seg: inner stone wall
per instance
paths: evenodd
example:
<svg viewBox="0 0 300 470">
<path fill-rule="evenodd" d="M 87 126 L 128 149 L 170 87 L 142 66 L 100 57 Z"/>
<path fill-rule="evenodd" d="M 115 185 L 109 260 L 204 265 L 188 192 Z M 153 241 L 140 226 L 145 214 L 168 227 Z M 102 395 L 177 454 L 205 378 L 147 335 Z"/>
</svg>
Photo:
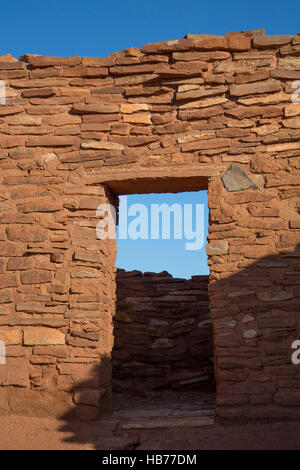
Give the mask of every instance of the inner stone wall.
<svg viewBox="0 0 300 470">
<path fill-rule="evenodd" d="M 113 341 L 112 319 L 115 310 L 114 279 L 115 242 L 96 239 L 96 208 L 100 201 L 115 199 L 112 189 L 123 194 L 135 192 L 136 184 L 147 173 L 156 191 L 163 192 L 176 169 L 175 190 L 183 191 L 186 171 L 203 176 L 201 189 L 208 188 L 210 221 L 207 251 L 210 268 L 209 293 L 214 336 L 215 373 L 217 385 L 217 415 L 223 419 L 276 418 L 300 418 L 299 368 L 291 362 L 291 343 L 300 337 L 299 301 L 300 177 L 300 105 L 292 102 L 294 81 L 300 79 L 300 36 L 264 36 L 264 31 L 249 31 L 221 36 L 189 35 L 184 39 L 160 42 L 111 54 L 108 58 L 24 56 L 18 61 L 7 55 L 0 59 L 0 79 L 6 83 L 6 104 L 0 104 L 0 303 L 0 339 L 6 343 L 7 365 L 0 365 L 1 409 L 7 412 L 33 412 L 32 406 L 44 413 L 52 413 L 56 406 L 80 404 L 80 415 L 95 416 L 99 406 L 108 409 L 111 352 Z M 55 392 L 61 398 L 53 400 Z"/>
<path fill-rule="evenodd" d="M 212 330 L 212 322 L 210 318 L 208 292 L 208 276 L 193 276 L 190 280 L 174 278 L 166 272 L 158 273 L 142 273 L 138 271 L 127 272 L 119 269 L 116 277 L 117 291 L 116 314 L 114 320 L 114 346 L 112 354 L 113 379 L 141 390 L 148 390 L 165 387 L 205 389 L 214 389 L 215 385 L 214 376 Z"/>
</svg>

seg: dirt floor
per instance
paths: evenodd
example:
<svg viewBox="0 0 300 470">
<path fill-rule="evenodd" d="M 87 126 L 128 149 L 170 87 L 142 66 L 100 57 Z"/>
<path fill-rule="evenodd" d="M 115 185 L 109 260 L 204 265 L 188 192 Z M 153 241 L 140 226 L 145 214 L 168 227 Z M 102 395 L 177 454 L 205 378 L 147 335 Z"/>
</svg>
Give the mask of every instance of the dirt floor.
<svg viewBox="0 0 300 470">
<path fill-rule="evenodd" d="M 16 416 L 0 416 L 0 450 L 131 450 L 258 450 L 263 449 L 274 450 L 279 449 L 300 450 L 300 421 L 286 422 L 252 423 L 240 425 L 223 425 L 214 421 L 215 392 L 164 390 L 133 394 L 131 390 L 113 394 L 114 412 L 112 416 L 93 421 L 78 422 L 69 420 Z M 148 426 L 154 421 L 157 428 L 157 419 L 164 422 L 171 419 L 171 427 L 148 429 L 143 428 L 146 421 Z M 143 422 L 142 429 L 123 427 L 130 422 L 138 425 Z M 194 420 L 198 421 L 198 427 L 191 427 L 190 424 Z M 204 425 L 199 426 L 203 419 Z"/>
<path fill-rule="evenodd" d="M 300 449 L 300 422 L 252 424 L 233 426 L 226 426 L 218 424 L 190 429 L 183 428 L 177 429 L 142 430 L 120 437 L 116 434 L 111 438 L 111 425 L 100 421 L 96 422 L 74 423 L 60 421 L 52 419 L 31 418 L 19 416 L 7 417 L 2 416 L 0 430 L 0 450 L 32 449 L 71 450 L 106 449 L 110 450 L 127 448 L 131 449 L 162 450 L 184 450 L 207 449 L 211 450 L 226 449 Z"/>
<path fill-rule="evenodd" d="M 180 403 L 207 402 L 215 402 L 216 398 L 216 394 L 215 391 L 200 391 L 196 390 L 184 391 L 165 389 L 166 390 L 153 391 L 137 394 L 135 389 L 134 393 L 127 392 L 117 393 L 118 392 L 113 393 L 113 408 L 116 412 L 118 410 L 129 409 L 144 408 L 150 405 L 162 405 L 166 403 L 172 403 L 176 406 L 175 404 Z"/>
</svg>

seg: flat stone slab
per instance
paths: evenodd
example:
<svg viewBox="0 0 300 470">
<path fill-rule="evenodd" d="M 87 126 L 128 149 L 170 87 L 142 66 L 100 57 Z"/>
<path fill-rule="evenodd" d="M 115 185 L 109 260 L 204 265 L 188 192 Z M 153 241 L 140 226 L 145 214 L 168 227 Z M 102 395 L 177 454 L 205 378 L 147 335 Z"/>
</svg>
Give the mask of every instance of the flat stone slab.
<svg viewBox="0 0 300 470">
<path fill-rule="evenodd" d="M 205 426 L 209 426 L 214 424 L 214 416 L 208 416 L 206 417 L 187 417 L 185 418 L 181 417 L 171 418 L 143 419 L 138 419 L 121 425 L 122 429 L 127 429 L 125 430 L 134 429 L 148 429 L 171 428 L 198 427 Z"/>
<path fill-rule="evenodd" d="M 229 192 L 234 191 L 240 191 L 248 189 L 258 189 L 258 188 L 239 165 L 234 162 L 228 170 L 227 170 L 225 174 L 221 176 L 222 181 L 225 187 Z"/>
<path fill-rule="evenodd" d="M 119 410 L 113 413 L 113 419 L 121 419 L 121 425 L 122 429 L 146 429 L 184 427 L 194 427 L 210 425 L 214 424 L 214 420 L 215 402 L 201 402 L 197 403 L 167 403 L 163 405 L 151 405 L 138 409 Z"/>
</svg>

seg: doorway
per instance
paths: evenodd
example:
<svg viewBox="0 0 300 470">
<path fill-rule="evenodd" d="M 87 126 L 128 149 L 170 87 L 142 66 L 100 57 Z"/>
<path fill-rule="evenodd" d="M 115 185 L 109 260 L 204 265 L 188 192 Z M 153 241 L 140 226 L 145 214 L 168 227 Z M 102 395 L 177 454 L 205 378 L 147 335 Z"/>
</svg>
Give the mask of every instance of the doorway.
<svg viewBox="0 0 300 470">
<path fill-rule="evenodd" d="M 149 418 L 156 414 L 167 413 L 168 417 L 175 415 L 205 418 L 212 416 L 215 406 L 216 387 L 214 373 L 212 322 L 210 317 L 208 291 L 209 274 L 205 246 L 208 229 L 208 215 L 207 190 L 166 193 L 159 192 L 126 197 L 126 205 L 120 197 L 118 234 L 122 230 L 123 239 L 117 238 L 118 251 L 116 283 L 116 314 L 114 320 L 114 347 L 112 353 L 112 371 L 113 405 L 116 414 L 126 417 L 143 415 Z M 176 219 L 179 213 L 176 209 L 175 204 L 181 206 L 181 221 L 183 225 L 188 223 L 184 208 L 194 220 L 189 228 L 182 226 L 181 235 L 189 235 L 189 241 L 174 237 L 181 234 Z M 159 230 L 153 224 L 150 205 L 165 205 L 165 212 L 161 211 L 160 218 L 154 220 L 161 223 Z M 197 218 L 196 205 L 203 206 L 198 215 L 202 214 L 201 225 L 203 240 L 196 230 L 200 222 Z M 124 240 L 124 212 L 126 210 L 127 233 L 136 234 L 134 239 Z M 142 205 L 146 206 L 148 218 L 146 227 L 142 227 Z M 163 217 L 169 216 L 170 227 L 163 227 Z M 138 222 L 133 217 L 128 221 L 128 213 L 137 218 L 137 208 L 140 208 Z M 167 215 L 166 206 L 173 209 Z M 184 244 L 189 246 L 190 250 L 184 250 Z M 156 239 L 150 239 L 154 232 Z M 193 242 L 190 234 L 194 234 Z"/>
</svg>

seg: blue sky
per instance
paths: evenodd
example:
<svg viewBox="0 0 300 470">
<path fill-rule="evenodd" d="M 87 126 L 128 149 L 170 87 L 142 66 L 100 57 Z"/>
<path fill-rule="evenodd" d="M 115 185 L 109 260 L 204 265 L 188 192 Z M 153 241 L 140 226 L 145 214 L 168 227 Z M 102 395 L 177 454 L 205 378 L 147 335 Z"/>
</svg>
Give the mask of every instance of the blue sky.
<svg viewBox="0 0 300 470">
<path fill-rule="evenodd" d="M 138 47 L 151 42 L 180 38 L 189 33 L 224 34 L 229 31 L 265 28 L 267 34 L 295 34 L 299 31 L 300 1 L 292 0 L 286 3 L 276 0 L 227 1 L 173 0 L 21 0 L 10 0 L 1 4 L 0 55 L 10 53 L 17 57 L 26 53 L 60 56 L 104 56 L 131 46 Z M 144 271 L 154 271 L 169 270 L 173 275 L 185 277 L 208 272 L 204 250 L 198 252 L 184 250 L 184 241 L 118 240 L 118 266 L 128 269 L 138 269 Z M 129 203 L 141 202 L 150 203 L 151 197 L 160 202 L 206 203 L 206 222 L 207 220 L 207 193 L 193 193 L 182 195 L 160 195 L 132 196 L 128 198 Z"/>
<path fill-rule="evenodd" d="M 135 195 L 127 196 L 127 207 L 130 208 L 132 204 L 143 204 L 147 208 L 148 216 L 148 229 L 143 234 L 149 238 L 133 240 L 129 238 L 125 239 L 120 239 L 117 231 L 117 243 L 118 247 L 117 266 L 129 270 L 137 269 L 143 271 L 149 271 L 160 272 L 166 270 L 175 277 L 180 277 L 189 278 L 193 275 L 209 273 L 205 246 L 200 249 L 194 250 L 187 249 L 186 243 L 195 240 L 195 238 L 189 240 L 184 235 L 184 205 L 190 204 L 192 216 L 192 224 L 191 228 L 194 233 L 197 229 L 199 236 L 203 230 L 205 243 L 208 232 L 208 216 L 207 191 L 200 191 L 198 192 L 192 192 L 173 194 L 157 194 Z M 174 234 L 174 216 L 170 217 L 170 239 L 162 239 L 162 232 L 163 225 L 161 217 L 159 223 L 159 240 L 151 239 L 151 229 L 154 225 L 154 217 L 151 218 L 151 211 L 150 204 L 164 204 L 170 207 L 174 204 L 180 204 L 182 215 L 181 219 L 176 217 L 178 224 L 182 229 L 183 239 L 175 239 Z M 196 218 L 196 205 L 204 205 L 204 218 L 200 217 Z M 127 217 L 127 228 L 140 214 L 139 209 L 136 214 Z M 120 219 L 123 215 L 123 221 L 119 223 L 124 225 L 124 215 L 126 212 L 122 204 L 122 197 L 120 197 Z M 190 226 L 186 224 L 187 230 Z"/>
<path fill-rule="evenodd" d="M 104 56 L 131 46 L 140 47 L 146 43 L 183 37 L 187 33 L 223 34 L 227 31 L 264 28 L 267 34 L 296 34 L 299 30 L 300 4 L 298 0 L 291 0 L 285 3 L 277 0 L 220 1 L 182 0 L 22 0 L 1 1 L 0 55 L 10 52 L 17 57 L 25 53 L 65 56 L 77 55 Z"/>
</svg>

